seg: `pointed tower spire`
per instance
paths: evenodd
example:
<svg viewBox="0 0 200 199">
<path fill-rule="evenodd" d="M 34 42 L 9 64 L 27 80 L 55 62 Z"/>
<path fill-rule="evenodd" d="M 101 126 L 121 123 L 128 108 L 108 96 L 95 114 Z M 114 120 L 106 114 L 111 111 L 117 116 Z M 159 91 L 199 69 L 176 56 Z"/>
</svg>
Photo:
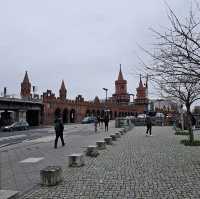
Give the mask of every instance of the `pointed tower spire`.
<svg viewBox="0 0 200 199">
<path fill-rule="evenodd" d="M 25 74 L 23 82 L 29 82 L 28 72 L 26 71 L 25 70 Z"/>
<path fill-rule="evenodd" d="M 148 88 L 148 75 L 147 73 L 146 82 L 146 88 Z"/>
<path fill-rule="evenodd" d="M 140 77 L 139 88 L 142 88 L 143 86 L 141 75 L 140 73 Z"/>
<path fill-rule="evenodd" d="M 124 80 L 123 77 L 123 75 L 121 69 L 121 63 L 120 65 L 120 69 L 118 77 L 118 80 L 121 80 L 119 81 Z"/>
<path fill-rule="evenodd" d="M 65 85 L 64 80 L 62 80 L 61 87 L 59 91 L 60 97 L 60 99 L 65 100 L 67 95 L 67 91 Z"/>
<path fill-rule="evenodd" d="M 113 94 L 113 100 L 118 103 L 127 103 L 125 104 L 129 103 L 130 99 L 130 97 L 128 93 L 127 92 L 127 82 L 123 77 L 122 71 L 121 69 L 121 65 L 120 63 L 120 68 L 118 76 L 118 78 L 115 82 L 115 94 Z"/>
<path fill-rule="evenodd" d="M 25 71 L 25 75 L 22 83 L 21 84 L 21 97 L 24 98 L 30 98 L 31 96 L 31 84 L 28 77 L 28 73 L 29 72 Z"/>
<path fill-rule="evenodd" d="M 66 90 L 65 84 L 63 79 L 62 81 L 61 86 L 62 91 L 63 90 Z"/>
</svg>

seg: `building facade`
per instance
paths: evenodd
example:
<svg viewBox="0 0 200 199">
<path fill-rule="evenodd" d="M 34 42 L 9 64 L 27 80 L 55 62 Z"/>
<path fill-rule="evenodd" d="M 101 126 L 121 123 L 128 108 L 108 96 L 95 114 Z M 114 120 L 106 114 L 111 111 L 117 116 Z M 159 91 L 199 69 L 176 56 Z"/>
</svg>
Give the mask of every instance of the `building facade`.
<svg viewBox="0 0 200 199">
<path fill-rule="evenodd" d="M 73 100 L 67 98 L 67 88 L 63 79 L 59 91 L 59 95 L 60 96 L 56 97 L 52 90 L 48 90 L 41 95 L 42 105 L 40 119 L 42 124 L 52 124 L 56 117 L 62 117 L 64 123 L 71 123 L 80 122 L 86 116 L 104 116 L 105 111 L 109 112 L 110 118 L 113 119 L 117 117 L 126 116 L 136 115 L 147 111 L 148 103 L 148 92 L 147 79 L 145 84 L 143 84 L 141 76 L 140 77 L 139 85 L 136 91 L 136 97 L 133 102 L 130 102 L 130 95 L 127 91 L 127 80 L 124 79 L 121 67 L 121 64 L 117 80 L 115 82 L 115 92 L 112 96 L 105 100 L 100 100 L 97 95 L 92 101 L 88 101 L 84 100 L 83 96 L 79 95 Z M 26 70 L 24 78 L 21 84 L 21 98 L 25 100 L 31 100 L 35 99 L 35 93 L 34 96 L 31 92 L 31 83 L 29 79 L 27 71 Z"/>
<path fill-rule="evenodd" d="M 24 78 L 21 84 L 21 89 L 20 96 L 21 94 L 21 99 L 12 97 L 8 95 L 4 95 L 3 97 L 0 97 L 0 127 L 3 126 L 12 124 L 13 122 L 26 121 L 28 122 L 30 126 L 36 126 L 40 125 L 43 121 L 42 117 L 43 111 L 43 103 L 42 99 L 36 98 L 35 97 L 31 92 L 31 83 L 30 83 L 27 71 L 26 72 Z"/>
<path fill-rule="evenodd" d="M 52 90 L 48 90 L 44 92 L 42 96 L 44 109 L 43 112 L 43 124 L 53 124 L 55 117 L 62 117 L 64 123 L 69 123 L 80 122 L 86 116 L 98 116 L 98 115 L 103 117 L 106 111 L 108 111 L 111 119 L 122 116 L 129 116 L 144 112 L 148 106 L 147 86 L 143 85 L 141 77 L 140 79 L 139 86 L 137 89 L 137 93 L 136 97 L 135 102 L 130 103 L 130 96 L 127 90 L 127 81 L 124 79 L 120 64 L 120 68 L 118 78 L 115 82 L 115 93 L 107 100 L 101 100 L 96 96 L 93 101 L 85 101 L 81 94 L 79 95 L 73 100 L 67 98 L 67 89 L 63 80 L 59 92 L 59 97 L 56 97 Z"/>
</svg>

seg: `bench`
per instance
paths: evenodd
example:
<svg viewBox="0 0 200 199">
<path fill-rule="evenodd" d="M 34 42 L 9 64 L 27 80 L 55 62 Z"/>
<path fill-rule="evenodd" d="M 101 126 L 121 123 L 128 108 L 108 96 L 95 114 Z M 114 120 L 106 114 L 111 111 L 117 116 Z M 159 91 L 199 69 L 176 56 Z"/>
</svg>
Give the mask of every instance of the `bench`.
<svg viewBox="0 0 200 199">
<path fill-rule="evenodd" d="M 61 166 L 47 166 L 47 167 L 41 170 L 40 171 L 40 175 L 41 185 L 46 186 L 52 186 L 56 185 L 60 182 L 61 182 L 63 177 L 62 176 L 62 170 Z"/>
<path fill-rule="evenodd" d="M 106 145 L 105 141 L 97 141 L 96 144 L 98 149 L 101 150 L 106 149 Z"/>
<path fill-rule="evenodd" d="M 105 137 L 104 140 L 105 141 L 107 145 L 112 145 L 112 138 L 110 137 Z"/>
<path fill-rule="evenodd" d="M 80 167 L 84 165 L 84 155 L 81 153 L 75 153 L 73 154 L 72 154 L 68 156 L 69 160 L 69 167 Z"/>
</svg>

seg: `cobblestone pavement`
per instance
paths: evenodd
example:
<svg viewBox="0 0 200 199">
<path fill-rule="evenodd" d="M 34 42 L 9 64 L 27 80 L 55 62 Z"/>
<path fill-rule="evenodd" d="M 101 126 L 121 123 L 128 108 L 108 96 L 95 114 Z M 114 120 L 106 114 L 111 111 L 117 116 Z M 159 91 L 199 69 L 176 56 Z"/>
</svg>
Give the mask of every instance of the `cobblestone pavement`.
<svg viewBox="0 0 200 199">
<path fill-rule="evenodd" d="M 144 134 L 144 127 L 135 127 L 134 129 L 123 136 L 111 146 L 107 146 L 107 149 L 100 152 L 100 155 L 96 158 L 86 158 L 86 166 L 79 168 L 70 168 L 66 166 L 64 169 L 64 180 L 60 185 L 53 187 L 39 187 L 23 196 L 23 199 L 33 198 L 34 199 L 79 199 L 96 199 L 109 199 L 113 198 L 115 199 L 148 198 L 159 199 L 181 199 L 185 198 L 200 199 L 200 191 L 199 187 L 200 183 L 200 147 L 186 147 L 178 143 L 185 137 L 183 136 L 175 136 L 172 131 L 171 127 L 153 127 L 153 137 L 146 137 Z"/>
<path fill-rule="evenodd" d="M 20 191 L 20 195 L 30 190 L 34 187 L 38 185 L 40 181 L 40 170 L 49 165 L 59 165 L 65 167 L 68 155 L 75 152 L 82 152 L 87 145 L 95 144 L 97 140 L 102 140 L 106 135 L 103 128 L 99 128 L 97 133 L 94 132 L 94 124 L 75 124 L 71 125 L 66 125 L 65 128 L 64 134 L 66 145 L 65 147 L 61 147 L 61 143 L 59 139 L 57 150 L 53 148 L 55 136 L 54 129 L 52 128 L 44 129 L 44 131 L 48 130 L 48 133 L 43 133 L 45 134 L 41 138 L 37 138 L 13 145 L 7 146 L 0 148 L 0 189 L 6 189 Z M 114 120 L 110 124 L 109 133 L 115 132 L 114 124 Z M 27 158 L 36 158 L 36 162 L 27 162 Z M 26 160 L 26 163 L 22 163 L 20 162 Z"/>
</svg>

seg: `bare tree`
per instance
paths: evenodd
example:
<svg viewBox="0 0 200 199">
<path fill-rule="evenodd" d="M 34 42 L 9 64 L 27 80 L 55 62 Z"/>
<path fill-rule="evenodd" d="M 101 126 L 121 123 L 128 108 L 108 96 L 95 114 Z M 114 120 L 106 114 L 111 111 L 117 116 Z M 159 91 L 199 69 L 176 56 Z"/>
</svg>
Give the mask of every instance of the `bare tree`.
<svg viewBox="0 0 200 199">
<path fill-rule="evenodd" d="M 191 126 L 191 113 L 190 109 L 192 104 L 197 100 L 200 99 L 200 21 L 198 17 L 194 14 L 195 12 L 193 8 L 190 9 L 189 15 L 184 22 L 181 22 L 172 9 L 168 7 L 169 11 L 168 17 L 171 25 L 164 33 L 160 33 L 152 29 L 156 36 L 155 51 L 152 53 L 145 50 L 153 59 L 153 66 L 146 66 L 146 68 L 150 74 L 151 78 L 156 82 L 160 89 L 167 95 L 173 98 L 179 99 L 186 107 L 187 111 L 188 122 L 188 126 L 190 137 L 190 142 L 194 142 L 194 138 Z M 200 13 L 198 10 L 198 14 Z"/>
<path fill-rule="evenodd" d="M 159 69 L 161 72 L 164 71 L 170 75 L 184 75 L 182 74 L 188 75 L 188 73 L 196 78 L 200 78 L 200 20 L 192 7 L 190 11 L 189 15 L 184 22 L 181 22 L 172 9 L 168 7 L 169 11 L 168 17 L 171 25 L 164 33 L 160 33 L 153 29 L 150 29 L 155 33 L 156 37 L 155 52 L 153 53 L 148 52 L 154 59 L 159 65 Z M 198 9 L 197 13 L 200 14 L 200 12 Z"/>
<path fill-rule="evenodd" d="M 194 138 L 192 128 L 192 123 L 191 105 L 196 101 L 200 99 L 200 88 L 199 84 L 200 82 L 195 79 L 193 82 L 189 75 L 185 76 L 186 75 L 178 76 L 170 76 L 172 77 L 162 75 L 159 78 L 160 87 L 165 95 L 172 98 L 178 99 L 178 101 L 185 105 L 187 111 L 188 131 L 189 129 L 190 140 L 191 144 L 194 140 Z M 158 78 L 156 78 L 157 80 L 158 82 Z"/>
</svg>

